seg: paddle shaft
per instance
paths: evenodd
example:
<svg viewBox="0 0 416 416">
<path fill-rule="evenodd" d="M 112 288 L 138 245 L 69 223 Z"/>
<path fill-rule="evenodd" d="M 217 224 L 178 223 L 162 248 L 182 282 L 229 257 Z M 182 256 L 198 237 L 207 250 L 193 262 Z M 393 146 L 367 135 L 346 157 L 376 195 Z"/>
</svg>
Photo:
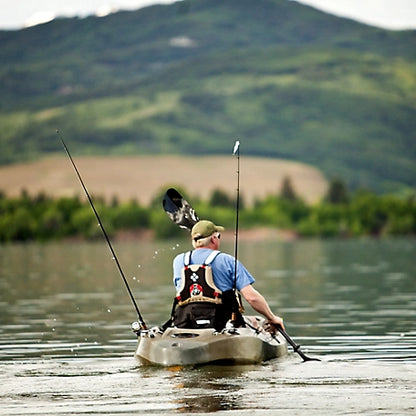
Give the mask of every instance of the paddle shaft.
<svg viewBox="0 0 416 416">
<path fill-rule="evenodd" d="M 304 361 L 304 362 L 309 361 L 322 361 L 319 359 L 315 358 L 311 358 L 305 355 L 300 349 L 300 345 L 297 345 L 280 325 L 275 325 L 276 329 L 280 332 L 287 341 L 293 348 L 295 353 L 296 351 L 300 356 Z"/>
<path fill-rule="evenodd" d="M 109 248 L 115 261 L 120 274 L 123 280 L 131 300 L 134 306 L 138 316 L 139 323 L 142 329 L 146 329 L 146 325 L 143 319 L 137 304 L 132 293 L 115 252 L 96 209 L 85 185 L 70 153 L 68 148 L 65 143 L 62 136 L 58 129 L 57 133 L 60 138 L 64 148 L 67 154 L 76 173 L 82 187 L 86 195 L 88 200 L 97 220 L 105 238 L 107 242 Z"/>
</svg>

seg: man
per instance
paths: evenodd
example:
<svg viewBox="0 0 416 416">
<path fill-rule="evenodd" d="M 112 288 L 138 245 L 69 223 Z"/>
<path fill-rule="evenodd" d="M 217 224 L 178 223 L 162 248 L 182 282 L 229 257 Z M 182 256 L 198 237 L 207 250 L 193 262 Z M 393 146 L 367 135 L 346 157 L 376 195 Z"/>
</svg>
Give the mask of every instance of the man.
<svg viewBox="0 0 416 416">
<path fill-rule="evenodd" d="M 238 290 L 252 307 L 256 311 L 263 315 L 270 323 L 280 325 L 284 328 L 283 319 L 274 315 L 265 299 L 252 285 L 256 281 L 241 262 L 237 261 L 237 276 L 235 277 L 236 262 L 233 256 L 219 251 L 221 232 L 224 228 L 206 220 L 201 220 L 194 225 L 191 231 L 192 244 L 195 250 L 191 252 L 179 254 L 173 261 L 174 276 L 173 280 L 177 293 L 173 316 L 173 323 L 179 327 L 196 328 L 213 327 L 218 330 L 222 329 L 233 314 L 237 313 L 240 319 L 236 318 L 237 324 L 241 323 L 241 316 L 238 312 L 238 304 L 234 288 Z"/>
</svg>

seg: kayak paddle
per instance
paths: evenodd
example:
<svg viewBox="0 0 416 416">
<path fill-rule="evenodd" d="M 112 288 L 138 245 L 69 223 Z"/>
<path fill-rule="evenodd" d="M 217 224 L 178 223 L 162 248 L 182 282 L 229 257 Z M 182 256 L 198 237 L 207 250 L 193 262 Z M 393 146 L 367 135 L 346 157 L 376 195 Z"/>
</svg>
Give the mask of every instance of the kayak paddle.
<svg viewBox="0 0 416 416">
<path fill-rule="evenodd" d="M 181 227 L 186 229 L 191 230 L 193 226 L 199 221 L 199 219 L 195 211 L 191 206 L 182 196 L 177 190 L 173 188 L 169 188 L 166 192 L 164 196 L 162 204 L 165 211 L 168 215 L 172 221 Z"/>
<path fill-rule="evenodd" d="M 280 325 L 274 325 L 274 326 L 282 335 L 293 348 L 296 353 L 305 361 L 303 362 L 310 361 L 321 361 L 320 359 L 316 358 L 312 358 L 305 355 L 300 349 L 300 345 L 297 345 Z"/>
</svg>

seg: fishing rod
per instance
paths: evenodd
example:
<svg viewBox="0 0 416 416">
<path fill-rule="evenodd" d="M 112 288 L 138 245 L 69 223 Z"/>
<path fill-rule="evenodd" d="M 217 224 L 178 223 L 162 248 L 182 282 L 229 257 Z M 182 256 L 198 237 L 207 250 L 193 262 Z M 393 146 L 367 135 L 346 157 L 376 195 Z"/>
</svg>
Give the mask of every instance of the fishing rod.
<svg viewBox="0 0 416 416">
<path fill-rule="evenodd" d="M 237 156 L 237 186 L 236 193 L 237 191 L 236 198 L 236 211 L 235 234 L 235 240 L 234 255 L 235 259 L 234 282 L 234 290 L 236 286 L 237 274 L 237 268 L 238 246 L 238 239 L 239 219 L 239 215 L 240 193 L 240 152 L 239 150 L 240 146 L 240 142 L 237 140 L 234 145 L 233 154 Z"/>
<path fill-rule="evenodd" d="M 141 329 L 147 329 L 146 325 L 143 319 L 128 283 L 115 252 L 96 209 L 91 198 L 72 157 L 68 149 L 59 130 L 56 131 L 70 160 L 79 180 L 88 200 L 97 220 L 105 238 L 107 242 L 109 248 L 115 261 L 120 274 L 123 280 L 131 300 L 134 306 L 137 313 L 138 317 L 139 324 Z"/>
<path fill-rule="evenodd" d="M 236 307 L 237 309 L 232 312 L 231 321 L 232 323 L 236 322 L 237 318 L 237 313 L 238 309 L 242 314 L 244 311 L 240 295 L 237 291 L 237 279 L 238 257 L 238 240 L 239 222 L 240 200 L 240 142 L 238 139 L 235 143 L 233 151 L 233 155 L 236 155 L 237 159 L 237 178 L 236 201 L 236 212 L 235 233 L 235 237 L 234 256 L 235 260 L 233 289 L 235 294 L 237 304 Z"/>
</svg>

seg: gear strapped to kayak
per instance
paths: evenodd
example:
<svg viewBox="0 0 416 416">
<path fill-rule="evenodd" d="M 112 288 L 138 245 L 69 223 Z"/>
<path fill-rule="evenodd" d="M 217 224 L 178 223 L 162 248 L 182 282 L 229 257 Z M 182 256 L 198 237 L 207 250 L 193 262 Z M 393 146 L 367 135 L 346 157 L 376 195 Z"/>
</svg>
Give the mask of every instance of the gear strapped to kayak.
<svg viewBox="0 0 416 416">
<path fill-rule="evenodd" d="M 192 251 L 185 253 L 184 266 L 182 270 L 181 282 L 181 286 L 174 301 L 172 313 L 172 319 L 175 326 L 179 328 L 214 328 L 219 331 L 223 329 L 230 318 L 232 313 L 236 308 L 236 297 L 233 289 L 223 292 L 215 285 L 211 265 L 214 260 L 221 252 L 217 250 L 213 250 L 208 256 L 203 264 L 191 264 Z"/>
</svg>

